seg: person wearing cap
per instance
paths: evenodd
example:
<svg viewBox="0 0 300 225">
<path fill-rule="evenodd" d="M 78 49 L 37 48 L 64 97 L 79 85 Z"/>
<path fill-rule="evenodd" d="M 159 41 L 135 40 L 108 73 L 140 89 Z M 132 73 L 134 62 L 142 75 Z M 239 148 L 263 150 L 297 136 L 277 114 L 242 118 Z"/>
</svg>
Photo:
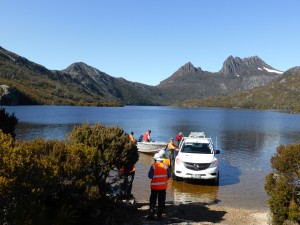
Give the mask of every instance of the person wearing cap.
<svg viewBox="0 0 300 225">
<path fill-rule="evenodd" d="M 168 165 L 169 169 L 170 167 L 170 159 L 166 157 L 165 152 L 166 154 L 165 150 L 161 149 L 163 150 L 161 150 L 158 152 L 160 156 L 163 160 L 163 163 L 167 165 Z"/>
<path fill-rule="evenodd" d="M 150 188 L 151 186 L 151 192 L 149 201 L 150 203 L 150 207 L 149 214 L 147 218 L 150 220 L 154 220 L 154 211 L 156 206 L 156 202 L 158 202 L 157 215 L 157 220 L 161 220 L 162 218 L 163 211 L 165 206 L 166 195 L 166 191 L 168 182 L 168 180 L 171 176 L 171 172 L 168 166 L 163 163 L 163 158 L 161 158 L 159 153 L 156 153 L 153 158 L 155 162 L 152 164 L 148 173 L 148 178 L 152 180 L 151 181 Z"/>
<path fill-rule="evenodd" d="M 175 159 L 175 158 L 177 154 L 175 152 L 177 148 L 178 150 L 178 145 L 177 147 L 174 143 L 174 139 L 172 138 L 171 138 L 169 143 L 168 144 L 167 148 L 170 161 L 171 167 L 172 168 L 174 167 Z"/>
<path fill-rule="evenodd" d="M 150 133 L 151 135 L 151 130 L 149 130 L 145 132 L 143 136 L 144 143 L 145 142 L 151 142 Z"/>
</svg>

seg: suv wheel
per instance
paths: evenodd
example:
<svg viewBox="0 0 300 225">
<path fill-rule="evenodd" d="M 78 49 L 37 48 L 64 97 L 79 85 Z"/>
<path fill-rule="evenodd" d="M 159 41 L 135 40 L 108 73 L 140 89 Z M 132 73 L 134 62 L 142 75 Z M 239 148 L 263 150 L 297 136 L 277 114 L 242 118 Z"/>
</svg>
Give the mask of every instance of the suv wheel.
<svg viewBox="0 0 300 225">
<path fill-rule="evenodd" d="M 175 181 L 179 181 L 183 179 L 175 175 L 174 171 L 172 174 L 172 179 Z"/>
<path fill-rule="evenodd" d="M 214 179 L 213 180 L 214 185 L 217 185 L 215 186 L 219 185 L 219 176 L 220 176 L 218 171 L 218 174 L 216 178 Z"/>
</svg>

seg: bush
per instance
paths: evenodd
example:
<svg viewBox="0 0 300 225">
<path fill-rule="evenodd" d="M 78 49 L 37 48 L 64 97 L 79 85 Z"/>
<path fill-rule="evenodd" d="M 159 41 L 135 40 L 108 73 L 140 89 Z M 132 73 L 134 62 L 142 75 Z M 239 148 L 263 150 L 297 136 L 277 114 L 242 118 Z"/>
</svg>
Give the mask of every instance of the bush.
<svg viewBox="0 0 300 225">
<path fill-rule="evenodd" d="M 122 129 L 113 127 L 105 127 L 99 124 L 92 126 L 84 124 L 78 126 L 69 134 L 66 142 L 55 140 L 46 140 L 39 138 L 33 141 L 15 141 L 11 136 L 0 131 L 0 186 L 0 224 L 70 224 L 102 224 L 104 220 L 108 224 L 119 224 L 125 216 L 113 215 L 117 212 L 122 213 L 120 203 L 116 203 L 117 195 L 112 187 L 119 180 L 118 176 L 111 177 L 112 172 L 119 166 L 126 166 L 138 162 L 138 154 L 136 145 L 132 144 Z"/>
<path fill-rule="evenodd" d="M 14 114 L 8 114 L 5 110 L 5 108 L 0 108 L 0 129 L 3 130 L 4 133 L 9 134 L 13 137 L 15 137 L 15 128 L 18 122 L 18 120 Z"/>
<path fill-rule="evenodd" d="M 300 201 L 299 197 L 300 191 L 300 173 L 299 169 L 300 163 L 300 144 L 295 144 L 291 145 L 283 146 L 282 145 L 277 148 L 277 152 L 271 159 L 271 164 L 274 171 L 266 176 L 266 181 L 265 188 L 267 192 L 270 196 L 269 203 L 271 211 L 273 215 L 273 222 L 275 225 L 279 224 L 300 223 Z"/>
<path fill-rule="evenodd" d="M 95 124 L 94 126 L 90 126 L 87 124 L 83 124 L 79 126 L 76 126 L 72 132 L 68 135 L 67 140 L 68 145 L 82 145 L 87 146 L 95 150 L 89 154 L 92 171 L 94 171 L 93 177 L 99 185 L 99 191 L 102 195 L 107 193 L 108 189 L 110 189 L 110 185 L 105 185 L 108 183 L 113 183 L 115 182 L 110 175 L 112 168 L 119 168 L 123 167 L 128 168 L 133 165 L 137 162 L 139 157 L 136 145 L 131 143 L 129 139 L 128 135 L 125 135 L 123 130 L 117 127 L 106 127 L 100 124 Z"/>
</svg>

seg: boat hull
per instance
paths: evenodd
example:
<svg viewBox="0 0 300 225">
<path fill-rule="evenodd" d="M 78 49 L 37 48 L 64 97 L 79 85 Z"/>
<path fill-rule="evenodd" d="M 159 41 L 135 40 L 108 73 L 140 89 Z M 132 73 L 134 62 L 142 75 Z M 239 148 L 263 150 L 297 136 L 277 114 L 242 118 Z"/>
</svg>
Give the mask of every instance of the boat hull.
<svg viewBox="0 0 300 225">
<path fill-rule="evenodd" d="M 155 153 L 162 149 L 166 149 L 165 148 L 168 143 L 162 142 L 137 142 L 137 147 L 139 152 L 146 153 Z"/>
</svg>

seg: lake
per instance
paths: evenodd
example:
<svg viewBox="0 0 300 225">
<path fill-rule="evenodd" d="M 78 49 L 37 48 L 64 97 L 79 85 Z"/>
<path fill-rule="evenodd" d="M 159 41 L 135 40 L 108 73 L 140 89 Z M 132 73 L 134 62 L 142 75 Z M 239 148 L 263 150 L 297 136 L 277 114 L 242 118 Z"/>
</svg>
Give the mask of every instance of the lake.
<svg viewBox="0 0 300 225">
<path fill-rule="evenodd" d="M 64 106 L 12 106 L 5 107 L 7 112 L 15 114 L 19 121 L 16 131 L 16 138 L 22 140 L 32 140 L 38 137 L 49 139 L 65 139 L 67 133 L 71 131 L 75 125 L 85 122 L 92 124 L 101 123 L 107 126 L 117 126 L 124 129 L 126 133 L 135 132 L 135 139 L 149 129 L 153 130 L 151 136 L 154 141 L 168 141 L 171 137 L 175 137 L 180 131 L 187 136 L 190 132 L 203 131 L 214 140 L 215 144 L 222 154 L 218 155 L 220 174 L 220 186 L 212 186 L 206 182 L 169 181 L 167 193 L 167 201 L 184 202 L 202 202 L 210 204 L 219 204 L 231 207 L 254 209 L 266 209 L 268 197 L 264 189 L 265 177 L 271 170 L 270 158 L 276 151 L 277 146 L 300 142 L 300 115 L 269 111 L 261 111 L 234 109 L 183 107 L 130 106 L 122 107 L 86 107 Z M 133 194 L 137 201 L 148 201 L 150 193 L 149 180 L 146 175 L 152 162 L 152 157 L 141 153 L 133 185 Z"/>
</svg>

